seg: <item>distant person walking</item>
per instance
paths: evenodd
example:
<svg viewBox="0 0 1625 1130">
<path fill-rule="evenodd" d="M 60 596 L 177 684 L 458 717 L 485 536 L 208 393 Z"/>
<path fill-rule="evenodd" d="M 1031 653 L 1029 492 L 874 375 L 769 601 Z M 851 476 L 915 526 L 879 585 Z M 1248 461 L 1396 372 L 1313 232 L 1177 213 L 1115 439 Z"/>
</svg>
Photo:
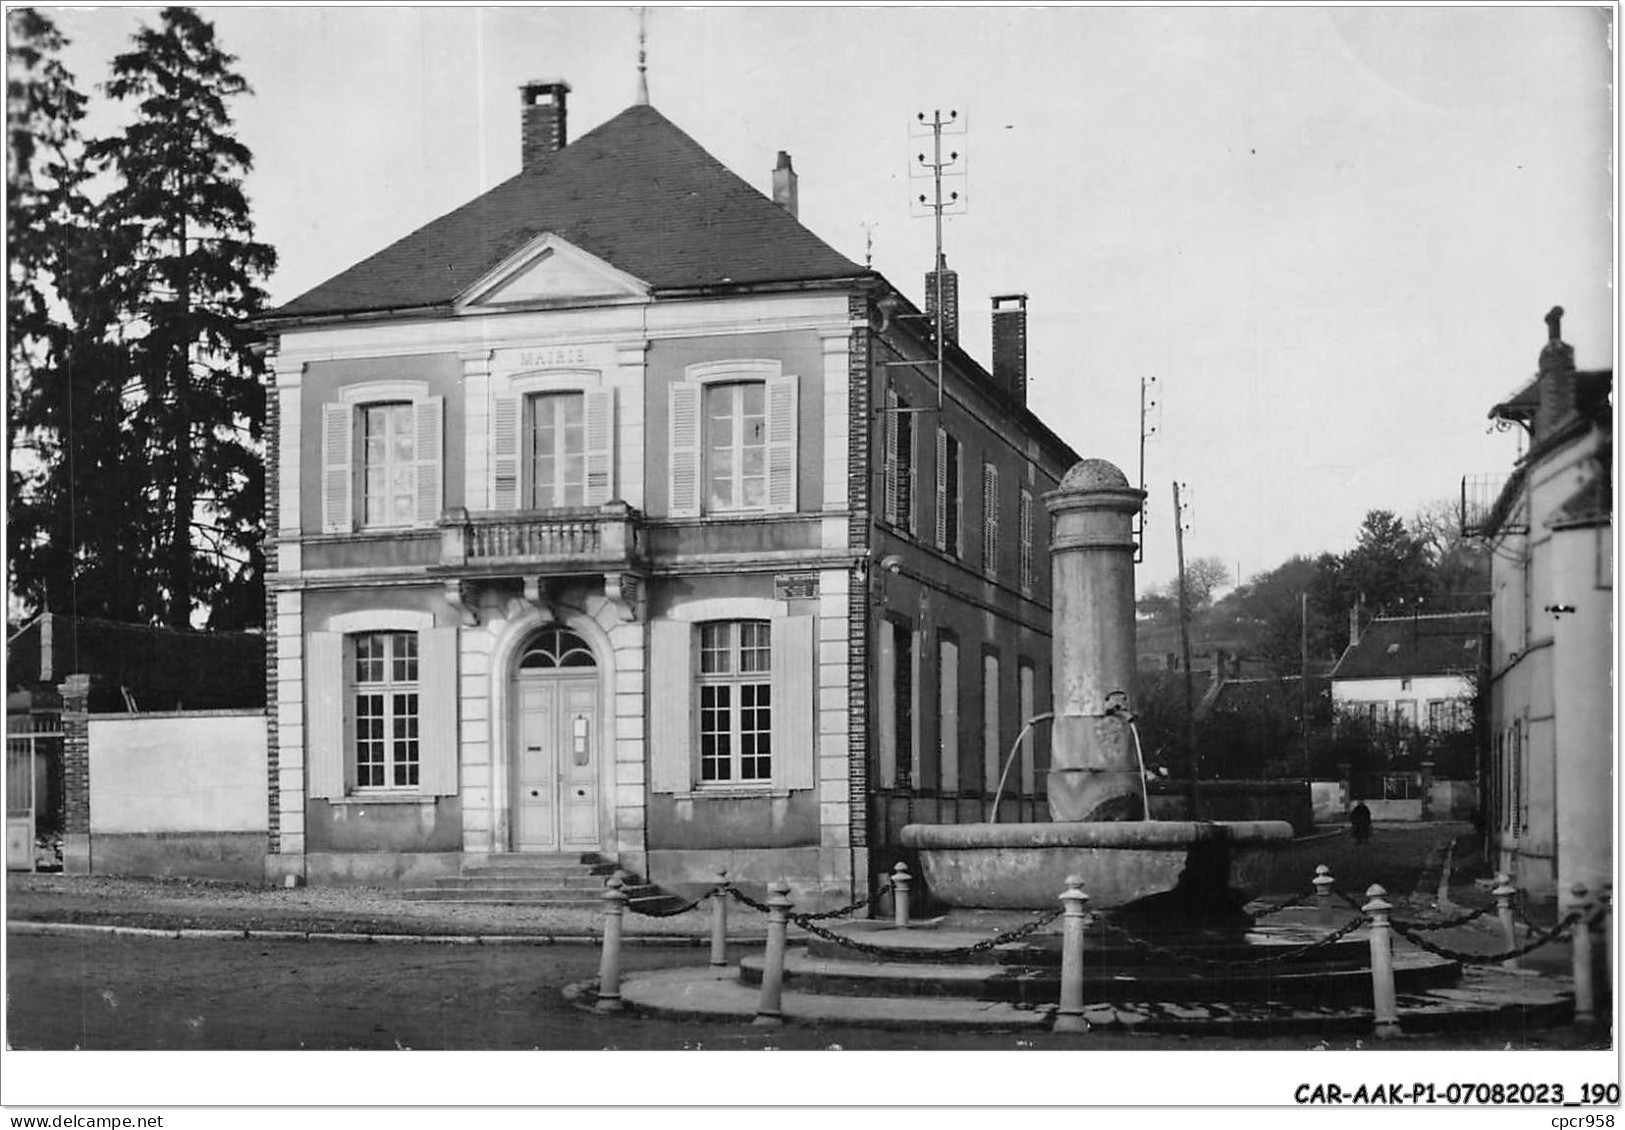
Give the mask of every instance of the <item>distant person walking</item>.
<svg viewBox="0 0 1625 1130">
<path fill-rule="evenodd" d="M 1360 800 L 1350 812 L 1350 819 L 1351 831 L 1354 842 L 1358 845 L 1366 843 L 1370 839 L 1372 820 L 1370 810 L 1364 802 Z"/>
</svg>

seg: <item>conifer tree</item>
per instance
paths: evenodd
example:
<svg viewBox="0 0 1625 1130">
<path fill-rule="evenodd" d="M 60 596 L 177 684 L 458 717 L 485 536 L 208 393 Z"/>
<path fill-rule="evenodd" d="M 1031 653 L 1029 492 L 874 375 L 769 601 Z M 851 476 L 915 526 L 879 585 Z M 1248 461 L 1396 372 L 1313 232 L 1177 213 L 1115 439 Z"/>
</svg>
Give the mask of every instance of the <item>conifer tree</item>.
<svg viewBox="0 0 1625 1130">
<path fill-rule="evenodd" d="M 258 624 L 263 616 L 263 467 L 261 447 L 264 395 L 250 320 L 264 309 L 262 282 L 275 265 L 274 249 L 256 240 L 242 180 L 252 167 L 252 153 L 234 136 L 230 101 L 251 92 L 209 24 L 190 8 L 168 8 L 134 36 L 135 49 L 116 58 L 106 93 L 133 104 L 135 117 L 120 135 L 91 143 L 90 158 L 116 175 L 116 186 L 102 204 L 99 227 L 112 267 L 106 286 L 119 314 L 118 339 L 130 365 L 128 424 L 143 453 L 150 508 L 161 522 L 154 534 L 154 568 L 164 599 L 163 622 L 187 628 L 197 608 L 208 607 L 213 628 Z"/>
<path fill-rule="evenodd" d="M 115 318 L 105 285 L 108 249 L 84 190 L 89 174 L 79 128 L 86 100 L 58 57 L 67 43 L 51 19 L 30 8 L 8 11 L 8 430 L 8 536 L 11 591 L 27 611 L 49 610 L 142 621 L 160 612 L 140 528 L 151 519 L 138 491 L 143 469 L 122 422 L 123 357 L 109 334 Z"/>
</svg>

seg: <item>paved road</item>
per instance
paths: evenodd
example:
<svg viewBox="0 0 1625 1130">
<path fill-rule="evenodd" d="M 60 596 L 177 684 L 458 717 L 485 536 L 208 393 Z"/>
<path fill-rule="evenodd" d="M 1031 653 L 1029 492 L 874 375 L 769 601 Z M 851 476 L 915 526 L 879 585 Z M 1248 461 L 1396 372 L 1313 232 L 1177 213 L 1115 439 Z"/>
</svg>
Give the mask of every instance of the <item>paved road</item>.
<svg viewBox="0 0 1625 1130">
<path fill-rule="evenodd" d="M 10 1044 L 17 1049 L 280 1050 L 284 1049 L 595 1050 L 757 1049 L 761 1048 L 881 1050 L 936 1048 L 989 1050 L 1079 1048 L 1079 1039 L 1043 1033 L 973 1035 L 791 1026 L 772 1031 L 741 1023 L 695 1023 L 595 1014 L 577 1009 L 563 997 L 564 986 L 597 976 L 598 951 L 589 946 L 476 946 L 186 940 L 95 936 L 38 936 L 13 933 L 8 937 L 8 1003 Z M 1238 1048 L 1303 1050 L 1318 1043 L 1301 1035 L 1261 1041 L 1091 1034 L 1082 1045 L 1103 1050 Z M 633 949 L 624 953 L 627 972 L 703 963 L 704 950 Z M 1390 1046 L 1407 1048 L 1504 1048 L 1507 1036 L 1462 1034 L 1446 1037 L 1408 1037 Z M 1587 1046 L 1570 1028 L 1526 1032 L 1512 1041 L 1517 1047 L 1568 1048 Z M 1346 1036 L 1329 1041 L 1333 1049 L 1353 1045 Z"/>
</svg>

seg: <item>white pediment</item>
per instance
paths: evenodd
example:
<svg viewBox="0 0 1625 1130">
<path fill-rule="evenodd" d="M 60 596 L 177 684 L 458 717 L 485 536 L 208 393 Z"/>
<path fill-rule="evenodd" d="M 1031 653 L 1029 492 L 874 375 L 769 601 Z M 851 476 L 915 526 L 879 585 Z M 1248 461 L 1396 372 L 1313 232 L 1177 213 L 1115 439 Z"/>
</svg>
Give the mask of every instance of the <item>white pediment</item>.
<svg viewBox="0 0 1625 1130">
<path fill-rule="evenodd" d="M 456 304 L 459 309 L 562 305 L 647 300 L 649 285 L 552 233 L 543 233 L 463 292 Z"/>
</svg>

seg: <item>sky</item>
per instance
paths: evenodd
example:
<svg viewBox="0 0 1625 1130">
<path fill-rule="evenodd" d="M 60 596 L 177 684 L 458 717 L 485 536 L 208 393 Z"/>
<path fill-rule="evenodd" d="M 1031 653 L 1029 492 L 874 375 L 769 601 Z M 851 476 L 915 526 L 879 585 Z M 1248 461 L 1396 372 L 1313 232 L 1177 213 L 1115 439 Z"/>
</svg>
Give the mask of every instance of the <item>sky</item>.
<svg viewBox="0 0 1625 1130">
<path fill-rule="evenodd" d="M 991 295 L 1028 293 L 1030 405 L 1082 457 L 1106 458 L 1138 477 L 1141 381 L 1153 379 L 1144 482 L 1150 496 L 1141 588 L 1175 575 L 1172 482 L 1183 484 L 1187 557 L 1216 556 L 1245 579 L 1297 555 L 1349 549 L 1365 511 L 1379 506 L 1404 516 L 1457 494 L 1462 475 L 1508 470 L 1518 453 L 1515 435 L 1486 433 L 1488 408 L 1532 376 L 1551 305 L 1565 306 L 1564 334 L 1584 368 L 1613 364 L 1612 9 L 1592 7 L 652 7 L 646 10 L 651 103 L 737 173 L 766 193 L 777 150 L 789 151 L 799 174 L 801 221 L 849 259 L 872 264 L 919 304 L 933 253 L 933 224 L 909 204 L 929 183 L 910 178 L 918 113 L 958 111 L 967 209 L 945 222 L 944 250 L 960 277 L 962 345 L 989 365 Z M 536 77 L 568 80 L 570 134 L 577 138 L 634 101 L 638 21 L 633 7 L 203 7 L 255 93 L 234 106 L 239 135 L 256 157 L 247 185 L 260 235 L 280 252 L 271 297 L 282 303 L 514 174 L 519 162 L 518 85 Z M 50 9 L 73 43 L 65 59 L 84 89 L 107 80 L 109 61 L 156 8 Z M 98 96 L 89 132 L 114 130 L 123 112 Z"/>
</svg>

